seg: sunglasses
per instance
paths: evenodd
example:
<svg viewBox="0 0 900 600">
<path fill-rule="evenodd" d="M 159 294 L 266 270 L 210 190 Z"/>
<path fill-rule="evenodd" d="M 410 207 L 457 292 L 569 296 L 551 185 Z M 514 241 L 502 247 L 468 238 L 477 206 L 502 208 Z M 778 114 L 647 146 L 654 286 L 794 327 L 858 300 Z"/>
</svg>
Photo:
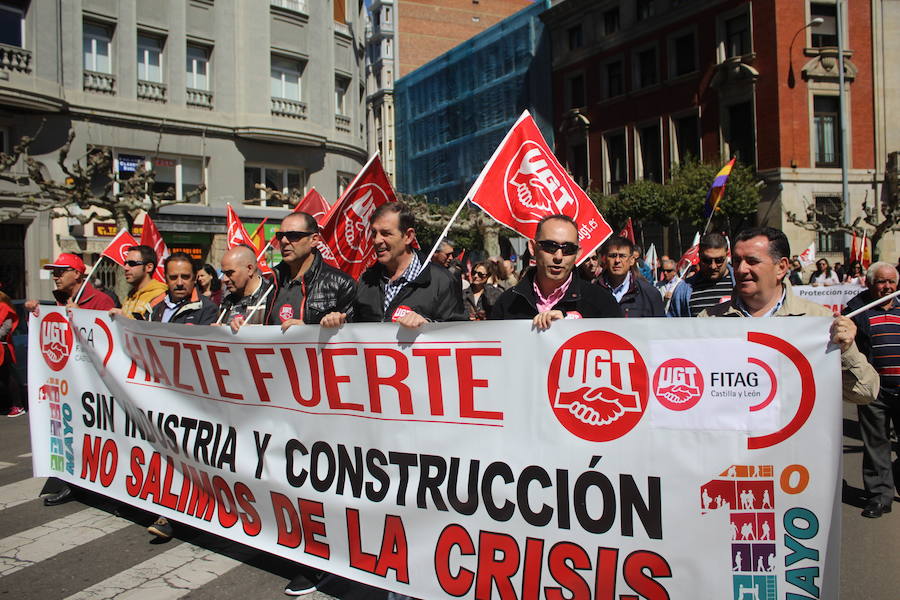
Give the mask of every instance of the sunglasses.
<svg viewBox="0 0 900 600">
<path fill-rule="evenodd" d="M 705 264 L 713 264 L 720 265 L 725 264 L 727 258 L 726 256 L 718 257 L 711 257 L 701 256 L 699 260 Z"/>
<path fill-rule="evenodd" d="M 275 237 L 279 242 L 286 240 L 291 243 L 297 242 L 306 237 L 312 235 L 317 232 L 301 231 L 280 231 L 275 233 Z"/>
<path fill-rule="evenodd" d="M 487 272 L 473 271 L 473 276 L 482 278 L 487 277 Z"/>
<path fill-rule="evenodd" d="M 62 277 L 66 272 L 71 271 L 77 270 L 73 268 L 55 268 L 51 270 L 51 275 L 54 277 Z"/>
<path fill-rule="evenodd" d="M 137 260 L 127 260 L 123 263 L 129 267 L 133 267 L 145 265 L 146 263 L 145 261 Z"/>
<path fill-rule="evenodd" d="M 570 256 L 576 254 L 580 248 L 577 244 L 570 242 L 559 243 L 551 240 L 538 240 L 537 243 L 542 250 L 549 254 L 554 254 L 558 251 L 562 251 L 563 256 Z"/>
<path fill-rule="evenodd" d="M 668 273 L 673 272 L 676 270 L 674 269 L 663 269 L 663 272 Z"/>
</svg>

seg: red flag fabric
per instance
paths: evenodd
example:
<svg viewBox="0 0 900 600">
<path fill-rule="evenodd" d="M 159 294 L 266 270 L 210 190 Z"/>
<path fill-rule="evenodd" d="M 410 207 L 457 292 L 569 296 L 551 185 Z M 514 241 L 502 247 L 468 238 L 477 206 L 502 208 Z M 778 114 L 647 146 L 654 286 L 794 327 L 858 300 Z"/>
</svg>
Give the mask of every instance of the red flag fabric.
<svg viewBox="0 0 900 600">
<path fill-rule="evenodd" d="M 631 217 L 629 217 L 624 227 L 618 235 L 618 236 L 629 240 L 632 244 L 636 244 L 635 236 Z"/>
<path fill-rule="evenodd" d="M 257 261 L 260 272 L 265 276 L 270 277 L 274 277 L 274 273 L 267 263 L 265 255 L 260 253 L 260 248 L 257 247 L 253 239 L 247 232 L 241 220 L 229 203 L 227 209 L 227 247 L 230 249 L 242 244 L 249 246 L 257 257 Z"/>
<path fill-rule="evenodd" d="M 867 236 L 867 232 L 864 230 L 860 252 L 861 256 L 860 261 L 863 269 L 868 269 L 871 263 L 871 240 Z"/>
<path fill-rule="evenodd" d="M 856 232 L 854 231 L 852 234 L 852 242 L 849 260 L 851 264 L 855 262 L 860 261 L 861 257 L 858 247 L 858 241 Z"/>
<path fill-rule="evenodd" d="M 317 222 L 321 226 L 324 222 L 325 216 L 328 214 L 330 207 L 328 203 L 320 193 L 313 187 L 306 194 L 297 204 L 292 212 L 305 212 L 311 215 Z"/>
<path fill-rule="evenodd" d="M 265 247 L 266 243 L 264 226 L 268 220 L 267 216 L 256 228 L 253 234 L 249 236 L 253 242 L 253 247 L 257 249 L 257 253 L 263 248 Z"/>
<path fill-rule="evenodd" d="M 124 267 L 128 248 L 139 244 L 126 229 L 121 229 L 101 254 L 120 265 Z"/>
<path fill-rule="evenodd" d="M 164 260 L 170 253 L 163 239 L 163 238 L 149 214 L 146 214 L 143 221 L 141 240 L 141 245 L 146 245 L 153 249 L 156 253 L 158 260 L 158 264 L 153 276 L 153 278 L 165 283 L 163 263 Z"/>
<path fill-rule="evenodd" d="M 356 279 L 375 261 L 370 233 L 370 219 L 377 206 L 397 200 L 377 153 L 369 161 L 357 175 L 337 202 L 332 206 L 320 227 L 322 242 L 319 247 L 325 260 Z"/>
<path fill-rule="evenodd" d="M 554 214 L 563 214 L 573 218 L 579 226 L 579 238 L 583 253 L 580 262 L 592 255 L 613 231 L 585 192 L 581 190 L 558 161 L 546 143 L 531 115 L 526 110 L 505 137 L 468 193 L 466 197 L 500 223 L 528 238 L 534 238 L 537 224 L 543 217 Z"/>
<path fill-rule="evenodd" d="M 689 266 L 699 264 L 699 244 L 696 244 L 687 250 L 680 259 L 677 266 L 677 271 L 680 273 L 686 270 Z"/>
</svg>

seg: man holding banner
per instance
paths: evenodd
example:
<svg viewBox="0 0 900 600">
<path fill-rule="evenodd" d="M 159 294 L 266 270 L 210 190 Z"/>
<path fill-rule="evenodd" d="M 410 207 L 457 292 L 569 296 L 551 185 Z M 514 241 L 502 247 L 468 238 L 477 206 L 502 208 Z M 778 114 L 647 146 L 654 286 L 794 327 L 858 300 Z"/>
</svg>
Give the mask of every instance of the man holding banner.
<svg viewBox="0 0 900 600">
<path fill-rule="evenodd" d="M 68 253 L 61 253 L 54 262 L 43 266 L 44 270 L 50 270 L 56 289 L 52 292 L 57 305 L 96 310 L 107 310 L 115 308 L 115 304 L 111 297 L 97 290 L 85 277 L 86 268 L 81 258 L 74 254 Z M 28 300 L 25 304 L 25 310 L 39 316 L 39 302 L 35 300 Z M 84 287 L 83 293 L 78 297 L 79 291 Z"/>
<path fill-rule="evenodd" d="M 831 311 L 819 305 L 795 296 L 784 279 L 789 270 L 790 247 L 786 236 L 779 230 L 769 227 L 760 227 L 742 231 L 735 238 L 733 249 L 735 287 L 729 302 L 718 304 L 701 312 L 700 317 L 832 316 Z M 852 320 L 843 316 L 836 316 L 833 321 L 830 332 L 830 342 L 838 346 L 841 352 L 844 400 L 858 404 L 867 404 L 877 397 L 879 390 L 878 375 L 854 343 L 857 328 Z"/>
<path fill-rule="evenodd" d="M 274 298 L 271 291 L 273 284 L 260 275 L 255 251 L 248 246 L 242 244 L 232 248 L 226 252 L 221 261 L 223 283 L 229 293 L 224 299 L 220 307 L 218 322 L 230 326 L 235 333 L 244 323 L 253 324 L 266 324 Z"/>
<path fill-rule="evenodd" d="M 112 312 L 116 314 L 123 314 L 129 318 L 137 318 L 146 319 L 151 310 L 151 302 L 167 291 L 167 286 L 153 277 L 158 265 L 158 257 L 153 249 L 145 245 L 129 246 L 124 263 L 124 278 L 131 285 L 131 289 L 121 309 L 116 309 Z"/>
</svg>

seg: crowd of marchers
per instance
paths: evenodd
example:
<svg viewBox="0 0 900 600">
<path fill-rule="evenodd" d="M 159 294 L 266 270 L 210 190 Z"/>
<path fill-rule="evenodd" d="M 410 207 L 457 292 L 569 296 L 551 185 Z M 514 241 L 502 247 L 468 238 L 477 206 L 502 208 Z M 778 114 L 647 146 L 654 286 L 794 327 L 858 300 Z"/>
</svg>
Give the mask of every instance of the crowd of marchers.
<svg viewBox="0 0 900 600">
<path fill-rule="evenodd" d="M 159 259 L 147 245 L 129 248 L 123 274 L 131 289 L 121 303 L 111 293 L 84 281 L 86 267 L 77 255 L 63 254 L 45 268 L 51 270 L 57 305 L 107 311 L 117 318 L 227 327 L 236 332 L 245 326 L 274 325 L 286 329 L 307 324 L 335 328 L 349 322 L 393 322 L 395 327 L 418 328 L 429 322 L 528 319 L 536 330 L 545 330 L 561 319 L 624 317 L 765 317 L 834 316 L 828 336 L 841 355 L 844 400 L 857 404 L 865 449 L 863 467 L 866 488 L 871 497 L 862 515 L 875 518 L 891 510 L 895 486 L 892 474 L 890 427 L 897 422 L 900 387 L 900 355 L 892 350 L 900 344 L 900 304 L 893 299 L 877 302 L 897 289 L 898 270 L 888 263 L 876 262 L 863 273 L 855 267 L 851 273 L 868 287 L 847 309 L 875 304 L 849 319 L 793 294 L 791 282 L 797 282 L 797 265 L 783 232 L 761 226 L 739 232 L 730 243 L 722 234 L 707 234 L 700 239 L 697 265 L 679 274 L 675 261 L 663 256 L 657 270 L 647 265 L 633 241 L 615 235 L 583 262 L 577 224 L 568 216 L 554 215 L 542 219 L 528 245 L 529 263 L 518 273 L 510 260 L 485 260 L 463 268 L 454 257 L 457 250 L 450 240 L 442 240 L 431 258 L 416 248 L 416 222 L 411 210 L 400 202 L 380 205 L 369 220 L 375 263 L 356 280 L 325 262 L 317 247 L 321 239 L 315 218 L 303 212 L 293 213 L 283 219 L 276 235 L 282 258 L 270 279 L 261 274 L 253 249 L 239 245 L 225 252 L 218 269 L 197 266 L 187 254 L 175 252 L 164 259 L 165 284 L 152 278 Z M 292 596 L 312 592 L 323 574 L 305 567 L 284 591 Z M 163 538 L 173 536 L 173 524 L 160 516 L 148 530 Z M 48 506 L 66 502 L 75 491 L 67 486 L 44 501 Z M 813 274 L 812 283 L 831 284 L 831 269 L 826 263 L 822 273 Z M 29 301 L 26 309 L 39 313 L 39 302 Z M 22 410 L 20 401 L 11 410 Z"/>
</svg>

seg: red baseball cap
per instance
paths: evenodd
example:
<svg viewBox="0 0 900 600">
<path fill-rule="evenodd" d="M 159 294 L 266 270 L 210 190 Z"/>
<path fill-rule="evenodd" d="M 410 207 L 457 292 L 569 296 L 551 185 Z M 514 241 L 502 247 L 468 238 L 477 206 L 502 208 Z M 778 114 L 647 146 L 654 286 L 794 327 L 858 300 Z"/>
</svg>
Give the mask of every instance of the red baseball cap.
<svg viewBox="0 0 900 600">
<path fill-rule="evenodd" d="M 86 270 L 85 266 L 81 258 L 74 254 L 68 253 L 61 253 L 54 262 L 44 265 L 42 269 L 70 268 L 84 274 Z"/>
</svg>

